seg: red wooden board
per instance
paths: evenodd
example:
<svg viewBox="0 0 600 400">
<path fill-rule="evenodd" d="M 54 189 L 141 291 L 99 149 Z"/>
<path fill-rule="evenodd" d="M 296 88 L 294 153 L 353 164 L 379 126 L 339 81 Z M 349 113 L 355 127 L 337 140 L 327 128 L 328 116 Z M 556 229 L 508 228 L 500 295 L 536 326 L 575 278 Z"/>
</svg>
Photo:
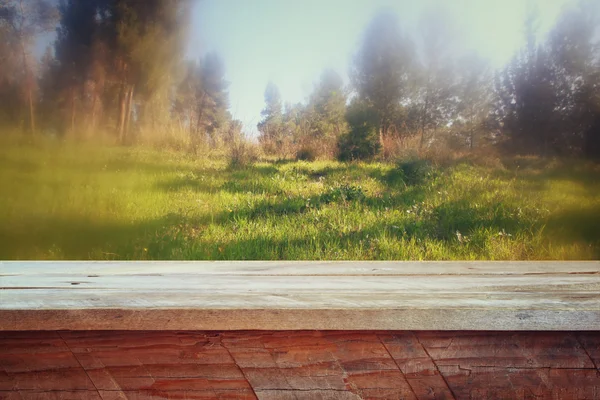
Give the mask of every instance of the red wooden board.
<svg viewBox="0 0 600 400">
<path fill-rule="evenodd" d="M 318 331 L 236 332 L 160 332 L 89 331 L 85 332 L 0 332 L 0 399 L 34 399 L 38 400 L 73 399 L 427 399 L 600 399 L 600 333 L 414 332 L 322 332 Z"/>
</svg>

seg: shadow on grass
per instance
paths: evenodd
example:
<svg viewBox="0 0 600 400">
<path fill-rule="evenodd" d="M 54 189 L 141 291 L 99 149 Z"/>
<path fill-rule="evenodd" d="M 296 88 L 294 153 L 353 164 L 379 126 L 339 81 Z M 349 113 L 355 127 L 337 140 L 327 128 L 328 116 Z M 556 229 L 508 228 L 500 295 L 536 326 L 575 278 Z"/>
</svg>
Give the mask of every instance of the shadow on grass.
<svg viewBox="0 0 600 400">
<path fill-rule="evenodd" d="M 483 228 L 492 230 L 494 232 L 507 232 L 514 233 L 527 228 L 523 223 L 522 219 L 518 215 L 518 211 L 506 206 L 501 203 L 496 203 L 490 207 L 480 208 L 475 208 L 470 198 L 465 198 L 460 200 L 444 203 L 434 209 L 431 215 L 431 220 L 436 229 L 435 236 L 437 238 L 446 240 L 456 237 L 456 232 L 463 234 L 470 234 L 475 230 Z"/>
<path fill-rule="evenodd" d="M 18 259 L 29 258 L 35 253 L 36 257 L 78 260 L 86 260 L 91 258 L 93 249 L 105 249 L 107 256 L 119 258 L 123 255 L 116 253 L 116 244 L 129 242 L 145 231 L 155 229 L 160 226 L 160 222 L 151 222 L 144 224 L 135 224 L 131 225 L 111 223 L 99 223 L 90 221 L 59 219 L 24 220 L 19 226 L 11 226 L 10 230 L 0 227 L 0 259 Z"/>
<path fill-rule="evenodd" d="M 564 240 L 572 241 L 575 240 L 581 240 L 593 245 L 600 246 L 600 205 L 594 207 L 590 207 L 578 209 L 572 209 L 550 217 L 546 225 L 549 234 L 555 235 Z M 597 255 L 600 259 L 600 254 Z"/>
<path fill-rule="evenodd" d="M 567 181 L 582 185 L 590 195 L 596 196 L 600 195 L 600 166 L 580 161 L 568 161 L 558 162 L 550 160 L 538 159 L 528 160 L 525 164 L 515 161 L 507 162 L 508 166 L 506 170 L 496 170 L 492 173 L 492 177 L 498 178 L 504 180 L 517 179 L 525 185 L 529 190 L 544 190 L 551 181 Z"/>
<path fill-rule="evenodd" d="M 297 172 L 305 175 L 312 180 L 318 180 L 324 178 L 332 178 L 345 176 L 348 177 L 370 177 L 377 178 L 383 173 L 378 169 L 372 169 L 356 163 L 340 163 L 334 166 L 329 165 L 325 166 L 302 164 L 295 165 L 293 169 Z"/>
<path fill-rule="evenodd" d="M 231 214 L 230 218 L 234 220 L 239 218 L 246 219 L 254 219 L 299 214 L 319 209 L 326 205 L 334 203 L 341 205 L 348 205 L 354 203 L 363 203 L 367 198 L 359 187 L 343 185 L 336 187 L 332 187 L 318 195 L 303 197 L 305 196 L 292 196 L 286 197 L 282 195 L 280 200 L 263 200 L 250 208 L 237 210 Z"/>
<path fill-rule="evenodd" d="M 250 192 L 255 194 L 270 193 L 274 192 L 274 188 L 261 180 L 266 179 L 278 171 L 272 166 L 252 166 L 243 168 L 213 169 L 208 169 L 204 168 L 199 170 L 196 175 L 192 174 L 185 176 L 180 176 L 159 183 L 155 186 L 161 190 L 169 192 L 184 190 L 191 190 L 206 193 L 215 193 L 223 190 L 232 193 L 246 193 Z"/>
<path fill-rule="evenodd" d="M 199 170 L 198 175 L 211 176 L 206 180 L 192 176 L 176 178 L 160 183 L 159 188 L 166 191 L 194 190 L 200 192 L 213 193 L 223 190 L 235 193 L 257 193 L 277 194 L 278 197 L 260 201 L 250 207 L 228 212 L 224 211 L 211 217 L 191 218 L 179 212 L 162 218 L 129 224 L 68 219 L 25 219 L 20 223 L 0 226 L 0 259 L 39 258 L 80 259 L 102 258 L 113 259 L 136 259 L 143 255 L 151 259 L 288 259 L 308 254 L 313 258 L 336 252 L 344 257 L 356 249 L 364 249 L 371 258 L 378 258 L 377 240 L 383 236 L 410 239 L 432 240 L 449 243 L 457 241 L 456 230 L 466 235 L 481 229 L 515 234 L 546 225 L 544 236 L 568 243 L 583 242 L 593 247 L 600 258 L 600 207 L 571 210 L 537 221 L 531 217 L 526 221 L 519 217 L 517 210 L 499 203 L 483 208 L 474 208 L 473 193 L 464 193 L 462 199 L 442 204 L 428 210 L 422 210 L 417 218 L 400 218 L 378 222 L 373 225 L 343 233 L 330 230 L 325 230 L 313 236 L 303 236 L 302 225 L 297 228 L 298 237 L 291 239 L 262 236 L 236 236 L 230 241 L 215 239 L 204 241 L 201 234 L 211 224 L 231 230 L 239 219 L 260 220 L 307 213 L 325 206 L 338 207 L 357 206 L 371 211 L 397 207 L 404 210 L 427 200 L 428 191 L 424 185 L 389 187 L 386 193 L 379 197 L 360 196 L 350 199 L 332 196 L 328 191 L 309 197 L 279 195 L 277 185 L 269 183 L 268 178 L 280 172 L 274 165 L 260 165 L 237 169 Z M 381 171 L 354 165 L 329 166 L 321 168 L 299 165 L 295 170 L 314 179 L 356 174 L 384 180 L 386 176 Z M 577 179 L 597 189 L 599 185 L 592 172 L 576 178 L 577 171 L 553 169 L 536 174 L 523 171 L 519 178 L 542 184 L 545 179 Z M 110 167 L 139 169 L 148 167 L 153 172 L 180 170 L 176 165 L 158 165 L 122 160 Z"/>
<path fill-rule="evenodd" d="M 242 181 L 230 180 L 221 185 L 219 189 L 232 193 L 246 194 L 249 193 L 259 195 L 264 195 L 262 194 L 271 195 L 282 195 L 284 192 L 275 185 L 271 184 L 262 181 L 251 179 L 253 180 L 246 180 Z"/>
<path fill-rule="evenodd" d="M 5 155 L 0 154 L 0 169 L 6 171 L 15 170 L 22 173 L 34 173 L 40 171 L 42 167 L 39 162 L 36 162 L 25 159 L 18 159 L 10 158 Z"/>
<path fill-rule="evenodd" d="M 262 218 L 308 212 L 314 208 L 303 205 L 300 197 L 269 204 L 262 204 L 241 213 L 221 213 L 213 217 L 192 218 L 176 213 L 166 217 L 131 224 L 105 223 L 60 219 L 31 219 L 9 229 L 0 227 L 0 259 L 66 259 L 73 260 L 106 259 L 260 259 L 327 258 L 348 259 L 357 254 L 372 259 L 395 257 L 393 253 L 380 253 L 379 240 L 384 237 L 401 239 L 444 242 L 448 245 L 458 244 L 456 230 L 467 236 L 481 228 L 499 232 L 504 230 L 513 234 L 527 233 L 528 226 L 522 225 L 512 209 L 503 209 L 499 203 L 495 209 L 475 210 L 467 199 L 445 203 L 419 215 L 418 219 L 395 218 L 342 232 L 326 229 L 315 234 L 304 234 L 300 224 L 293 238 L 271 237 L 267 235 L 242 235 L 233 239 L 203 238 L 202 233 L 212 223 L 225 228 L 235 230 L 235 217 Z M 600 207 L 573 210 L 551 217 L 543 234 L 550 239 L 566 243 L 584 242 L 593 247 L 596 255 L 600 256 Z M 484 258 L 485 254 L 486 238 L 473 238 L 469 246 Z M 367 208 L 369 199 L 364 199 L 362 204 Z M 399 249 L 398 257 L 406 257 Z M 541 227 L 543 220 L 534 224 Z"/>
<path fill-rule="evenodd" d="M 55 259 L 78 260 L 103 259 L 137 259 L 144 256 L 156 259 L 168 257 L 172 249 L 184 246 L 187 240 L 198 235 L 211 221 L 210 215 L 199 218 L 188 218 L 183 215 L 175 213 L 161 218 L 128 224 L 55 218 L 23 220 L 18 226 L 12 225 L 10 229 L 0 226 L 0 259 L 12 260 L 25 259 Z M 144 245 L 149 246 L 144 250 Z"/>
<path fill-rule="evenodd" d="M 213 182 L 199 178 L 178 177 L 157 184 L 156 187 L 161 190 L 168 192 L 175 192 L 185 190 L 189 190 L 206 193 L 214 193 L 219 191 L 221 186 L 219 183 L 214 184 Z"/>
</svg>

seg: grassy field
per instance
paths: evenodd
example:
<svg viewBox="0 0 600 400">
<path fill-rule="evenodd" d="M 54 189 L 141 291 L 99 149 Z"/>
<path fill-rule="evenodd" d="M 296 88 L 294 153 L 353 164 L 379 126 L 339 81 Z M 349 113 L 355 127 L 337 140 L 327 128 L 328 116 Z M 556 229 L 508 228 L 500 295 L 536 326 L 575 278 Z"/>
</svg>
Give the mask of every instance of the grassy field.
<svg viewBox="0 0 600 400">
<path fill-rule="evenodd" d="M 335 162 L 260 162 L 245 168 L 229 168 L 225 157 L 198 157 L 146 149 L 58 143 L 18 144 L 11 142 L 0 145 L 0 259 L 333 259 L 462 260 L 596 259 L 600 258 L 600 169 L 591 165 L 541 161 L 536 159 L 512 160 L 483 167 L 461 162 L 447 168 L 434 168 L 413 176 L 401 173 L 393 164 L 370 163 L 346 164 Z"/>
</svg>

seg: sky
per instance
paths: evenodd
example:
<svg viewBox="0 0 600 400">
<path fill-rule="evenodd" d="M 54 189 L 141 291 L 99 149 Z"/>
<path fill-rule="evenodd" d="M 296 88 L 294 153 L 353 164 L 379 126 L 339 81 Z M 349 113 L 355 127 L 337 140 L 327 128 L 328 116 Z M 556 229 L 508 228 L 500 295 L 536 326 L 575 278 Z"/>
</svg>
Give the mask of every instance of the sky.
<svg viewBox="0 0 600 400">
<path fill-rule="evenodd" d="M 420 1 L 406 0 L 194 0 L 191 35 L 187 54 L 189 58 L 197 59 L 209 51 L 217 51 L 225 63 L 230 96 L 230 110 L 234 117 L 241 120 L 247 133 L 255 135 L 261 111 L 264 107 L 264 90 L 270 80 L 279 87 L 283 101 L 292 103 L 305 102 L 323 70 L 327 68 L 333 69 L 348 82 L 348 72 L 354 55 L 358 50 L 364 30 L 373 16 L 383 8 L 396 12 L 402 29 L 416 39 L 418 22 L 423 12 L 435 7 L 442 7 L 456 27 L 460 51 L 477 52 L 495 68 L 501 68 L 523 44 L 523 24 L 529 3 L 535 4 L 540 14 L 538 35 L 543 36 L 553 25 L 564 6 L 572 0 L 426 0 Z"/>
</svg>

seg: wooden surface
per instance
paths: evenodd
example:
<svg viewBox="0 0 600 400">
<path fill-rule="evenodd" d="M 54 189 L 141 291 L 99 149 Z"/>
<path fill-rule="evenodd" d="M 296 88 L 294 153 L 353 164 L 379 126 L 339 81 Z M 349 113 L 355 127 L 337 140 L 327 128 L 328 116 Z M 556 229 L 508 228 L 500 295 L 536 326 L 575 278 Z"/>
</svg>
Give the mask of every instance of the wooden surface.
<svg viewBox="0 0 600 400">
<path fill-rule="evenodd" d="M 600 333 L 582 332 L 343 332 L 295 331 L 291 332 L 172 332 L 90 331 L 84 332 L 0 332 L 0 400 L 97 399 L 108 400 L 119 399 L 353 399 L 600 399 Z"/>
<path fill-rule="evenodd" d="M 371 330 L 555 330 L 600 331 L 600 262 L 462 262 L 440 263 L 390 262 L 136 262 L 131 263 L 115 262 L 2 262 L 0 266 L 0 331 L 37 330 Z"/>
</svg>

